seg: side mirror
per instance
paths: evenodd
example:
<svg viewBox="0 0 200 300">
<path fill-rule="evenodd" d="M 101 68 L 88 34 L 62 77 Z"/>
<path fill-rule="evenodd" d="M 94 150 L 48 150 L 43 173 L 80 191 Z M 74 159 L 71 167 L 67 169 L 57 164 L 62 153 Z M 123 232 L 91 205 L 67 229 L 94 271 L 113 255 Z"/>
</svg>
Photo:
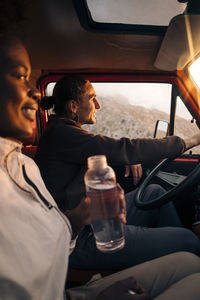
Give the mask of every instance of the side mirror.
<svg viewBox="0 0 200 300">
<path fill-rule="evenodd" d="M 153 137 L 156 138 L 162 138 L 169 135 L 169 122 L 162 120 L 157 120 L 155 128 L 154 135 Z"/>
</svg>

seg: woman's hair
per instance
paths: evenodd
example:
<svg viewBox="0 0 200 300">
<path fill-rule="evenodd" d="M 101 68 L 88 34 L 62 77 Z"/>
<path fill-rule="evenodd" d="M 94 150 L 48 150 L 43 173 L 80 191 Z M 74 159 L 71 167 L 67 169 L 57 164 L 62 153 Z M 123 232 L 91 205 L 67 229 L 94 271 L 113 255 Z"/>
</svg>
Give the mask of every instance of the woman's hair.
<svg viewBox="0 0 200 300">
<path fill-rule="evenodd" d="M 65 114 L 66 107 L 66 103 L 70 100 L 74 99 L 72 100 L 80 101 L 79 96 L 85 92 L 84 86 L 88 80 L 81 76 L 77 76 L 76 75 L 72 76 L 65 76 L 58 80 L 53 90 L 53 95 L 51 96 L 47 96 L 42 98 L 40 105 L 40 107 L 44 110 L 53 108 L 56 114 L 61 115 Z"/>
<path fill-rule="evenodd" d="M 0 58 L 0 62 L 5 59 L 5 54 L 7 53 L 7 49 L 11 46 L 15 45 L 20 44 L 22 45 L 23 43 L 19 34 L 19 27 L 20 29 L 21 34 L 22 32 L 23 37 L 27 37 L 23 29 L 26 25 L 23 22 L 28 21 L 27 14 L 27 8 L 30 6 L 31 0 L 1 0 L 0 3 Z M 24 25 L 24 26 L 22 26 L 22 22 Z"/>
</svg>

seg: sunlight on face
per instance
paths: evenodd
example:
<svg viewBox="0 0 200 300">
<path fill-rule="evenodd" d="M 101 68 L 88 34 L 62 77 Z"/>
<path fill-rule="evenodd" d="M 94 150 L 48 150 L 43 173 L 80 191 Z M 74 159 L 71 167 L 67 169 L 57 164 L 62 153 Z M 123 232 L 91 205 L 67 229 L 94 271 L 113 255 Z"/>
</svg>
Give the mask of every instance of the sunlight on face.
<svg viewBox="0 0 200 300">
<path fill-rule="evenodd" d="M 1 60 L 0 83 L 1 92 L 0 97 L 0 136 L 7 137 L 23 141 L 24 138 L 30 137 L 33 133 L 33 124 L 38 106 L 37 102 L 39 98 L 39 92 L 30 85 L 29 80 L 31 69 L 29 57 L 23 45 L 19 42 L 20 41 L 6 44 L 5 51 L 1 53 L 5 58 Z"/>
<path fill-rule="evenodd" d="M 86 88 L 85 89 L 84 93 L 79 96 L 80 100 L 79 107 L 77 111 L 77 114 L 79 119 L 79 123 L 80 125 L 87 124 L 92 124 L 96 123 L 96 110 L 100 108 L 100 106 L 97 99 L 96 98 L 96 93 L 92 85 L 89 81 L 87 81 L 84 88 Z"/>
</svg>

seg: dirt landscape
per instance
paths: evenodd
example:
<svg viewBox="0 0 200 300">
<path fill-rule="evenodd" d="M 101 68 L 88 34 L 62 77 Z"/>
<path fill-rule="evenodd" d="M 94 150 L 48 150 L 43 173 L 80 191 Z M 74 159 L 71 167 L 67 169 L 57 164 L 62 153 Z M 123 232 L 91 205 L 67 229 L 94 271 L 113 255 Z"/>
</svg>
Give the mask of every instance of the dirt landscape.
<svg viewBox="0 0 200 300">
<path fill-rule="evenodd" d="M 149 138 L 153 137 L 155 126 L 157 120 L 164 120 L 169 121 L 169 115 L 161 111 L 153 109 L 148 109 L 140 106 L 130 105 L 128 101 L 125 97 L 115 96 L 115 98 L 98 97 L 99 103 L 100 101 L 101 109 L 96 112 L 97 123 L 93 125 L 85 125 L 84 128 L 96 134 L 100 133 L 114 138 L 128 137 L 131 138 L 140 138 L 145 137 Z M 195 123 L 180 117 L 176 117 L 176 135 L 183 137 L 188 137 L 192 135 L 199 130 Z M 192 153 L 200 153 L 199 149 L 196 148 Z"/>
</svg>

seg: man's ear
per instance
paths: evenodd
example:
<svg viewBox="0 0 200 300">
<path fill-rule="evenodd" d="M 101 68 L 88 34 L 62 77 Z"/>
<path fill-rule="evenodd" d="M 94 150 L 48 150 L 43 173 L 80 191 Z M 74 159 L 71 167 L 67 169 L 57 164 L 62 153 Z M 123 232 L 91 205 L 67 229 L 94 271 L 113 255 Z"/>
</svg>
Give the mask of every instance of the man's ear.
<svg viewBox="0 0 200 300">
<path fill-rule="evenodd" d="M 67 102 L 68 108 L 72 113 L 76 113 L 79 107 L 78 102 L 77 101 L 72 99 L 73 100 L 70 100 Z"/>
</svg>

